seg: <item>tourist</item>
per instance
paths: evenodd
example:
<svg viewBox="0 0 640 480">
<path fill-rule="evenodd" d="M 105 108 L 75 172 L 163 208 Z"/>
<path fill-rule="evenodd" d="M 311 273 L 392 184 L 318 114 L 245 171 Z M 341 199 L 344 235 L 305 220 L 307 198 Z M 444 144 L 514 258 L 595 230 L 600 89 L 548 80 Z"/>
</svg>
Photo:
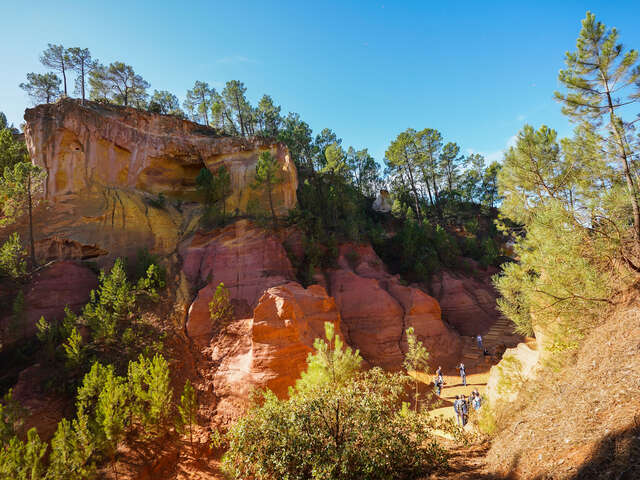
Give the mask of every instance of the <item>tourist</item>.
<svg viewBox="0 0 640 480">
<path fill-rule="evenodd" d="M 458 407 L 461 413 L 462 420 L 462 424 L 463 428 L 466 425 L 468 417 L 468 406 L 467 401 L 465 397 L 465 395 L 462 395 L 460 400 L 459 403 L 459 407 Z"/>
<path fill-rule="evenodd" d="M 479 348 L 484 351 L 483 344 L 482 336 L 479 333 L 476 338 L 477 339 L 477 343 L 478 347 Z"/>
<path fill-rule="evenodd" d="M 465 386 L 467 385 L 466 380 L 466 373 L 464 363 L 463 365 L 462 361 L 458 367 L 455 367 L 460 370 L 460 375 L 462 382 L 463 386 Z"/>
<path fill-rule="evenodd" d="M 479 410 L 481 406 L 481 397 L 477 389 L 473 391 L 472 396 L 472 405 L 475 411 Z"/>
<path fill-rule="evenodd" d="M 442 384 L 442 381 L 440 376 L 436 376 L 435 378 L 434 376 L 434 384 L 436 392 L 436 393 L 439 397 L 441 393 Z"/>
<path fill-rule="evenodd" d="M 460 404 L 460 397 L 456 394 L 456 398 L 453 404 L 453 407 L 456 414 L 458 425 L 461 425 L 462 423 L 461 413 L 462 411 Z"/>
</svg>

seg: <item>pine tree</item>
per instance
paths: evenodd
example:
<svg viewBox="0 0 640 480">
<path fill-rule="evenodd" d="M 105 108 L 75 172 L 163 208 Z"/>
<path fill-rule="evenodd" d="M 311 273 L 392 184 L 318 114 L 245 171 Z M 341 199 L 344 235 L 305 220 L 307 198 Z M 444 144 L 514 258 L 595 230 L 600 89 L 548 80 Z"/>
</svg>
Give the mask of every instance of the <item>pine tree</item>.
<svg viewBox="0 0 640 480">
<path fill-rule="evenodd" d="M 209 305 L 209 310 L 212 323 L 215 326 L 222 326 L 229 322 L 233 317 L 233 306 L 231 302 L 229 292 L 224 283 L 220 283 L 216 288 L 215 292 Z"/>
<path fill-rule="evenodd" d="M 66 341 L 63 345 L 65 351 L 67 367 L 73 370 L 78 369 L 84 364 L 84 348 L 82 344 L 82 338 L 77 329 L 74 327 Z"/>
<path fill-rule="evenodd" d="M 335 325 L 330 322 L 325 322 L 325 340 L 319 338 L 314 341 L 315 353 L 309 353 L 307 360 L 307 369 L 296 383 L 295 390 L 299 392 L 307 390 L 315 386 L 327 384 L 335 386 L 341 385 L 353 378 L 361 370 L 362 359 L 358 351 L 346 346 L 340 337 L 335 331 Z"/>
<path fill-rule="evenodd" d="M 92 59 L 89 49 L 85 48 L 74 47 L 67 50 L 68 60 L 68 67 L 75 71 L 77 75 L 76 80 L 76 92 L 81 94 L 82 103 L 84 106 L 86 95 L 86 89 L 87 79 L 92 70 L 96 67 L 97 63 L 96 61 Z"/>
<path fill-rule="evenodd" d="M 18 233 L 14 231 L 9 237 L 0 247 L 0 278 L 4 277 L 16 280 L 26 274 L 26 262 L 23 260 L 26 253 L 23 248 L 20 241 L 20 237 Z"/>
<path fill-rule="evenodd" d="M 27 73 L 27 82 L 19 85 L 21 89 L 25 90 L 35 103 L 51 103 L 57 99 L 60 95 L 60 86 L 61 80 L 53 73 L 40 74 L 34 73 Z"/>
<path fill-rule="evenodd" d="M 275 210 L 273 198 L 273 189 L 284 181 L 277 158 L 268 151 L 260 153 L 256 167 L 255 182 L 251 185 L 255 189 L 261 188 L 266 190 L 273 222 L 275 228 L 277 228 L 277 216 Z"/>
<path fill-rule="evenodd" d="M 68 96 L 66 73 L 70 67 L 69 62 L 69 55 L 65 48 L 62 45 L 48 44 L 48 48 L 41 55 L 40 60 L 43 65 L 48 67 L 61 74 L 63 78 L 64 90 L 64 97 Z"/>
<path fill-rule="evenodd" d="M 0 198 L 4 200 L 0 208 L 3 218 L 0 219 L 0 226 L 11 224 L 26 213 L 28 217 L 30 255 L 32 266 L 36 266 L 34 231 L 33 224 L 33 209 L 39 204 L 40 194 L 43 190 L 46 173 L 43 169 L 33 164 L 26 158 L 21 162 L 17 163 L 13 169 L 5 169 L 4 176 L 0 177 Z"/>
<path fill-rule="evenodd" d="M 105 448 L 111 458 L 113 470 L 117 480 L 118 476 L 116 465 L 118 448 L 125 435 L 129 413 L 128 400 L 129 394 L 126 382 L 121 378 L 114 375 L 108 375 L 105 380 L 104 385 L 99 395 L 96 410 L 96 417 L 104 435 Z"/>
<path fill-rule="evenodd" d="M 206 82 L 196 81 L 193 88 L 187 91 L 185 102 L 184 102 L 186 111 L 197 112 L 204 125 L 209 125 L 209 119 L 208 114 L 211 109 L 216 92 L 215 89 L 209 87 L 209 86 Z"/>
<path fill-rule="evenodd" d="M 100 65 L 96 65 L 90 73 L 89 82 L 91 89 L 90 97 L 95 100 L 107 100 L 125 106 L 132 105 L 138 108 L 146 108 L 146 100 L 148 96 L 146 92 L 150 85 L 140 75 L 135 73 L 133 67 L 122 62 L 113 62 L 107 67 Z"/>
<path fill-rule="evenodd" d="M 147 435 L 152 438 L 160 435 L 166 430 L 171 413 L 170 409 L 172 394 L 172 390 L 170 386 L 169 369 L 167 361 L 160 355 L 156 354 L 151 360 L 140 355 L 138 361 L 129 363 L 128 372 L 128 385 L 133 398 L 132 413 L 141 423 Z"/>
<path fill-rule="evenodd" d="M 115 340 L 119 324 L 133 308 L 135 303 L 135 297 L 131 283 L 128 281 L 124 261 L 118 258 L 108 275 L 101 271 L 99 279 L 100 284 L 97 291 L 92 291 L 90 295 L 90 301 L 83 310 L 82 315 L 87 322 L 95 339 L 102 339 L 111 342 Z"/>
<path fill-rule="evenodd" d="M 180 400 L 180 404 L 178 408 L 180 416 L 180 427 L 182 428 L 187 427 L 189 431 L 189 436 L 191 448 L 193 452 L 193 427 L 197 419 L 198 405 L 196 392 L 189 380 L 187 378 Z"/>
<path fill-rule="evenodd" d="M 414 407 L 416 412 L 418 411 L 419 395 L 419 391 L 418 384 L 420 375 L 428 376 L 428 364 L 429 354 L 422 342 L 418 340 L 413 327 L 410 327 L 405 331 L 406 335 L 408 348 L 405 355 L 404 366 L 408 374 L 413 374 L 414 382 Z"/>
<path fill-rule="evenodd" d="M 594 131 L 599 129 L 603 121 L 607 124 L 603 133 L 615 147 L 616 155 L 622 166 L 622 174 L 627 186 L 629 198 L 633 213 L 634 229 L 636 242 L 640 242 L 640 208 L 638 204 L 638 187 L 632 174 L 630 164 L 637 151 L 631 139 L 633 128 L 632 122 L 625 122 L 621 116 L 628 105 L 640 100 L 640 65 L 638 61 L 638 51 L 634 50 L 624 51 L 623 45 L 619 43 L 619 34 L 615 28 L 608 30 L 604 24 L 597 21 L 594 14 L 587 12 L 577 42 L 577 51 L 565 54 L 566 69 L 559 71 L 559 81 L 568 89 L 566 94 L 556 92 L 555 96 L 563 105 L 563 112 L 578 123 L 588 122 Z"/>
</svg>

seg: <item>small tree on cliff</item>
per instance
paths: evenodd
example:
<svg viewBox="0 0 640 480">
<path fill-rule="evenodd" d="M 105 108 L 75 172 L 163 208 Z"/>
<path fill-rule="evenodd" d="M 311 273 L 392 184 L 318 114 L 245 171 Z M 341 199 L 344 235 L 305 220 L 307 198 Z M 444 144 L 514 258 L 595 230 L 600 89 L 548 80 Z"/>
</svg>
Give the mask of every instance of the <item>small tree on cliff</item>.
<svg viewBox="0 0 640 480">
<path fill-rule="evenodd" d="M 46 174 L 43 169 L 30 163 L 25 155 L 25 161 L 17 163 L 13 168 L 6 168 L 4 174 L 0 179 L 0 197 L 1 203 L 0 210 L 2 214 L 0 218 L 0 226 L 4 226 L 15 222 L 18 218 L 27 213 L 28 217 L 30 253 L 32 265 L 36 265 L 35 246 L 33 228 L 33 210 L 39 201 L 39 195 L 42 191 Z"/>
<path fill-rule="evenodd" d="M 50 103 L 56 100 L 60 95 L 60 86 L 61 80 L 53 73 L 40 74 L 34 73 L 27 73 L 27 82 L 19 85 L 21 89 L 25 90 L 31 99 L 36 103 Z"/>
<path fill-rule="evenodd" d="M 277 228 L 277 218 L 274 206 L 273 197 L 273 193 L 274 187 L 280 184 L 284 181 L 278 163 L 277 158 L 268 151 L 266 151 L 260 154 L 256 168 L 255 183 L 251 186 L 255 189 L 261 188 L 267 191 L 269 206 L 273 220 L 274 228 Z"/>
<path fill-rule="evenodd" d="M 97 62 L 92 59 L 89 49 L 85 48 L 74 47 L 67 50 L 68 56 L 68 66 L 75 71 L 77 75 L 76 82 L 76 93 L 81 93 L 82 103 L 84 105 L 86 94 L 86 88 L 87 78 L 90 73 L 96 66 Z"/>
<path fill-rule="evenodd" d="M 68 96 L 66 73 L 71 66 L 68 52 L 62 45 L 48 44 L 48 48 L 44 50 L 40 58 L 41 63 L 45 66 L 48 67 L 61 74 L 63 78 L 64 96 Z"/>
<path fill-rule="evenodd" d="M 226 166 L 222 165 L 217 170 L 214 175 L 208 168 L 203 167 L 196 178 L 196 186 L 198 191 L 202 197 L 206 208 L 205 215 L 205 221 L 208 222 L 218 216 L 221 211 L 223 222 L 226 217 L 226 198 L 231 194 L 230 183 L 230 175 Z"/>
<path fill-rule="evenodd" d="M 91 71 L 89 81 L 92 89 L 90 94 L 91 98 L 96 100 L 105 99 L 124 106 L 132 105 L 138 108 L 144 108 L 147 97 L 146 91 L 150 85 L 140 75 L 135 73 L 134 68 L 121 62 L 114 62 L 107 67 L 99 65 Z"/>
<path fill-rule="evenodd" d="M 233 305 L 231 304 L 229 292 L 224 283 L 220 283 L 216 288 L 209 306 L 210 315 L 213 325 L 223 325 L 228 322 L 233 318 Z"/>
</svg>

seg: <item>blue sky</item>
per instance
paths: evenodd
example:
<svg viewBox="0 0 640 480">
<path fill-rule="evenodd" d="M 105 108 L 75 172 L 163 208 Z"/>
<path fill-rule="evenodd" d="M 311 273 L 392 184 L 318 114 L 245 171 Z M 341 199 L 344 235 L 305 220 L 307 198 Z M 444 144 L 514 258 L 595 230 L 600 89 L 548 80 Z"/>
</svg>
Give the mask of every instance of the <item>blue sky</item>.
<svg viewBox="0 0 640 480">
<path fill-rule="evenodd" d="M 545 123 L 567 136 L 572 131 L 552 97 L 565 52 L 574 48 L 581 20 L 589 9 L 602 21 L 618 28 L 625 46 L 640 49 L 640 1 L 539 1 L 535 2 L 327 1 L 244 1 L 226 2 L 204 1 L 39 1 L 20 2 L 0 0 L 8 5 L 1 9 L 0 28 L 4 47 L 0 56 L 0 107 L 13 123 L 19 124 L 29 100 L 18 85 L 29 71 L 44 71 L 37 58 L 48 42 L 89 48 L 103 63 L 120 60 L 130 64 L 155 88 L 170 90 L 181 98 L 197 79 L 219 88 L 230 79 L 242 80 L 253 103 L 266 92 L 286 111 L 296 111 L 317 132 L 328 126 L 344 139 L 343 145 L 368 149 L 380 161 L 390 141 L 403 129 L 432 127 L 441 131 L 447 140 L 459 142 L 464 151 L 482 152 L 490 159 L 500 159 L 502 151 L 526 121 L 536 126 Z"/>
</svg>

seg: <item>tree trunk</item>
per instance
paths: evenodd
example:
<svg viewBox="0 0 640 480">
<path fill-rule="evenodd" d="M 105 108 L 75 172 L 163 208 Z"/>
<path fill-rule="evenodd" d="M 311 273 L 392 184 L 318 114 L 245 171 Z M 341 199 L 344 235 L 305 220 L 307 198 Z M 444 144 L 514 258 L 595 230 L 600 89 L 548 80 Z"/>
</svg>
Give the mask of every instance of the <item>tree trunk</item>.
<svg viewBox="0 0 640 480">
<path fill-rule="evenodd" d="M 274 230 L 277 230 L 277 219 L 274 208 L 272 198 L 272 186 L 270 183 L 267 185 L 269 204 L 272 215 L 274 227 Z"/>
<path fill-rule="evenodd" d="M 31 187 L 31 173 L 29 173 L 27 181 L 27 192 L 28 206 L 29 228 L 30 254 L 32 263 L 32 267 L 36 267 L 35 246 L 33 228 L 32 200 Z"/>
<path fill-rule="evenodd" d="M 83 106 L 85 103 L 85 72 L 84 61 L 82 61 L 81 68 L 80 78 L 81 82 L 81 86 L 82 104 Z"/>
<path fill-rule="evenodd" d="M 634 224 L 634 234 L 636 243 L 640 243 L 640 209 L 638 202 L 636 187 L 630 172 L 629 164 L 624 137 L 618 129 L 611 97 L 608 85 L 607 86 L 607 98 L 610 117 L 611 126 L 614 132 L 616 138 L 616 142 L 620 151 L 623 167 L 624 174 L 631 199 Z"/>
<path fill-rule="evenodd" d="M 66 98 L 68 96 L 67 89 L 66 71 L 64 61 L 64 59 L 62 59 L 61 62 L 61 66 L 63 78 L 64 86 L 64 92 Z"/>
<path fill-rule="evenodd" d="M 406 168 L 409 175 L 410 182 L 412 190 L 414 194 L 414 199 L 416 211 L 416 214 L 418 218 L 419 223 L 422 224 L 422 217 L 421 210 L 419 204 L 419 198 L 417 192 L 417 191 L 411 170 L 407 164 Z"/>
</svg>

